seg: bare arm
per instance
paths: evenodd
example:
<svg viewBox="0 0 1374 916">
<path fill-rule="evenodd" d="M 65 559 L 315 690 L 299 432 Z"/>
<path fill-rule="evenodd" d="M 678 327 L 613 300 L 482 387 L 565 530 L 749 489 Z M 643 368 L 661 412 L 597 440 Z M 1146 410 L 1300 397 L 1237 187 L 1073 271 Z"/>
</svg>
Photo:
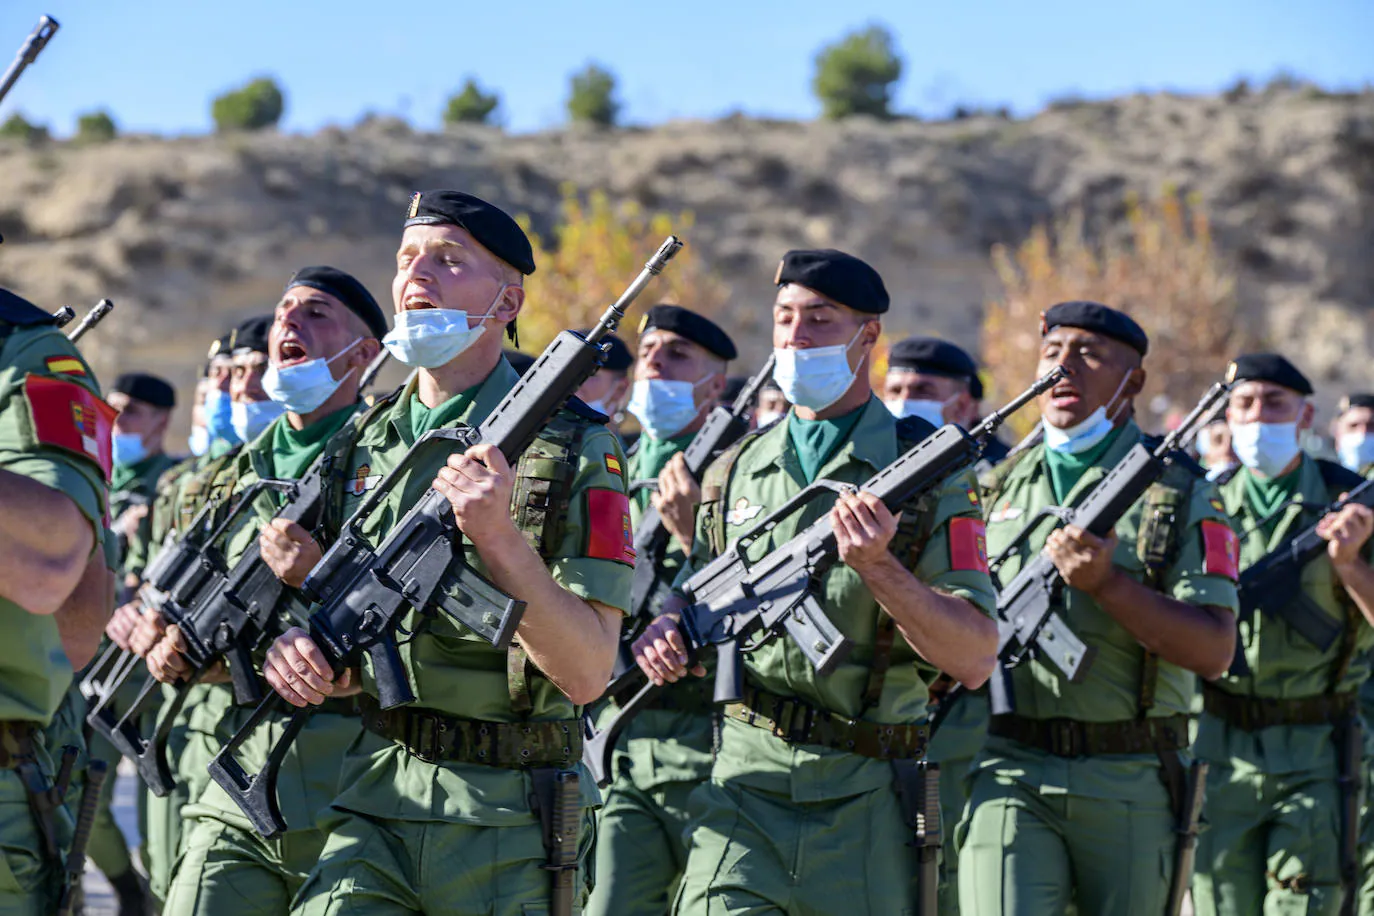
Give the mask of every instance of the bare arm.
<svg viewBox="0 0 1374 916">
<path fill-rule="evenodd" d="M 1360 504 L 1349 504 L 1338 513 L 1332 513 L 1323 518 L 1318 526 L 1318 533 L 1327 541 L 1328 555 L 1343 587 L 1359 609 L 1367 622 L 1374 626 L 1374 571 L 1361 555 L 1365 545 L 1374 529 L 1374 511 Z"/>
<path fill-rule="evenodd" d="M 92 524 L 69 497 L 28 477 L 0 469 L 0 595 L 33 614 L 53 614 L 61 607 L 85 576 L 95 545 L 95 533 Z"/>
<path fill-rule="evenodd" d="M 106 565 L 103 551 L 92 554 L 75 588 L 54 614 L 65 653 L 73 669 L 79 671 L 93 659 L 99 647 L 102 633 L 114 610 L 114 595 L 115 577 Z"/>
</svg>

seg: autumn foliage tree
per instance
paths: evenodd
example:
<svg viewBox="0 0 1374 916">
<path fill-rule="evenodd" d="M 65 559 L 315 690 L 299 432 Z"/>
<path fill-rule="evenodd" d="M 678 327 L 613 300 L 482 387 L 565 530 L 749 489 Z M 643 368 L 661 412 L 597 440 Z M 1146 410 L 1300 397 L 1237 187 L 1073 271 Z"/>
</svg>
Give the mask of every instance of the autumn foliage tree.
<svg viewBox="0 0 1374 916">
<path fill-rule="evenodd" d="M 1234 321 L 1237 308 L 1235 273 L 1216 253 L 1208 220 L 1195 195 L 1184 198 L 1168 190 L 1156 202 L 1128 198 L 1125 232 L 1102 238 L 1089 238 L 1082 211 L 1073 211 L 1048 226 L 1040 226 L 1015 250 L 996 245 L 991 255 L 1002 286 L 1002 295 L 987 305 L 982 326 L 982 352 L 991 401 L 1006 400 L 1032 381 L 1038 357 L 1040 314 L 1056 302 L 1085 299 L 1102 302 L 1130 314 L 1150 335 L 1150 352 L 1145 363 L 1148 379 L 1143 394 L 1136 399 L 1137 419 L 1147 431 L 1157 431 L 1191 407 L 1211 383 L 1221 377 L 1230 358 L 1253 342 Z M 1028 407 L 1010 421 L 1017 433 L 1027 432 L 1039 417 Z"/>
</svg>

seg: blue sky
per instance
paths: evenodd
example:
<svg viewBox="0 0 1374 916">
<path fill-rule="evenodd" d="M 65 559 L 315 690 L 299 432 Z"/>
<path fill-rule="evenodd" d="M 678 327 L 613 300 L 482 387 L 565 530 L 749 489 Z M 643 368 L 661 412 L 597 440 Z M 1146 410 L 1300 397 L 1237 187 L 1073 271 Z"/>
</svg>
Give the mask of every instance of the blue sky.
<svg viewBox="0 0 1374 916">
<path fill-rule="evenodd" d="M 256 0 L 0 0 L 0 59 L 7 62 L 43 12 L 62 22 L 61 32 L 0 108 L 0 117 L 18 109 L 62 135 L 71 131 L 77 113 L 104 106 L 125 130 L 194 134 L 210 130 L 209 100 L 260 73 L 276 76 L 288 96 L 283 129 L 310 131 L 327 124 L 351 124 L 366 112 L 398 114 L 423 127 L 436 127 L 444 101 L 470 74 L 502 96 L 505 122 L 512 131 L 536 130 L 561 123 L 569 75 L 594 59 L 618 74 L 625 121 L 648 124 L 676 117 L 714 117 L 734 111 L 786 118 L 813 118 L 819 109 L 808 89 L 816 50 L 847 31 L 875 21 L 892 28 L 907 65 L 895 97 L 899 111 L 941 116 L 957 104 L 1005 105 L 1024 115 L 1063 95 L 1108 96 L 1140 90 L 1215 91 L 1242 76 L 1263 80 L 1282 68 L 1332 88 L 1358 88 L 1374 81 L 1374 0 L 1151 0 L 1133 3 L 987 0 L 847 3 L 812 0 L 712 0 L 471 3 Z"/>
</svg>

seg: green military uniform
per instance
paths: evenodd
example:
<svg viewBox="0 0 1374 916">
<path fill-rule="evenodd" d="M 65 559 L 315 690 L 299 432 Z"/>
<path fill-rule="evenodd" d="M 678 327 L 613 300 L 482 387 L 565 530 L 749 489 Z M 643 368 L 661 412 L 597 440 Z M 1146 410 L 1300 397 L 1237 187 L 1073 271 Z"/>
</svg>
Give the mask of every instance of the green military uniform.
<svg viewBox="0 0 1374 916">
<path fill-rule="evenodd" d="M 95 377 L 74 347 L 51 325 L 50 316 L 7 294 L 0 301 L 0 469 L 30 478 L 69 496 L 93 527 L 96 549 L 102 549 L 107 499 L 105 480 L 113 412 L 101 401 Z M 73 676 L 52 615 L 36 615 L 0 597 L 0 630 L 5 634 L 6 648 L 0 655 L 0 915 L 47 916 L 54 911 L 61 861 L 44 854 L 45 845 L 16 766 L 30 758 L 51 782 L 55 763 L 41 734 L 58 709 Z M 71 821 L 60 804 L 50 817 L 59 854 L 69 841 Z"/>
<path fill-rule="evenodd" d="M 1205 687 L 1206 709 L 1200 722 L 1197 752 L 1211 762 L 1206 815 L 1212 827 L 1201 836 L 1193 894 L 1198 914 L 1337 913 L 1341 902 L 1338 835 L 1341 807 L 1337 779 L 1337 735 L 1342 718 L 1354 714 L 1355 693 L 1369 676 L 1374 634 L 1347 596 L 1326 556 L 1308 562 L 1301 576 L 1304 593 L 1327 613 L 1347 623 L 1344 636 L 1324 654 L 1281 621 L 1259 614 L 1240 622 L 1240 637 L 1251 674 L 1244 676 L 1230 674 Z M 1325 483 L 1318 461 L 1303 455 L 1300 466 L 1283 477 L 1267 481 L 1244 468 L 1222 487 L 1222 498 L 1237 530 L 1243 532 L 1240 567 L 1246 568 L 1318 520 L 1320 509 L 1340 495 Z M 1367 558 L 1374 554 L 1373 541 L 1364 549 Z M 1263 516 L 1280 509 L 1267 523 Z"/>
<path fill-rule="evenodd" d="M 613 759 L 614 779 L 599 815 L 596 857 L 596 885 L 587 906 L 588 916 L 660 916 L 667 911 L 687 858 L 688 795 L 711 774 L 713 719 L 707 684 L 686 684 L 663 693 L 660 704 L 640 714 L 629 726 Z M 630 481 L 655 479 L 671 458 L 691 444 L 692 433 L 657 441 L 646 433 L 641 435 L 628 462 Z M 675 538 L 664 556 L 662 582 L 672 582 L 686 557 Z M 649 504 L 649 491 L 643 488 L 631 500 L 632 523 L 637 527 Z"/>
<path fill-rule="evenodd" d="M 1178 770 L 1188 740 L 1186 715 L 1195 689 L 1194 673 L 1148 655 L 1135 638 L 1085 594 L 1065 586 L 1055 608 L 1070 628 L 1099 653 L 1081 684 L 1068 683 L 1051 663 L 1033 656 L 1011 672 L 1017 714 L 991 717 L 987 741 L 973 764 L 966 815 L 959 827 L 959 905 L 965 916 L 1000 914 L 1062 914 L 1075 900 L 1079 913 L 1156 916 L 1163 911 L 1173 872 L 1175 806 L 1163 777 Z M 1232 537 L 1211 485 L 1184 469 L 1174 468 L 1125 514 L 1114 530 L 1120 540 L 1112 562 L 1126 574 L 1181 602 L 1236 610 L 1234 570 L 1205 549 L 1230 544 Z M 1038 444 L 1001 467 L 986 502 L 989 554 L 999 555 L 1043 506 L 1075 505 L 1143 436 L 1132 420 L 1080 456 L 1049 452 Z M 1053 525 L 1043 520 L 998 570 L 1006 583 L 1042 550 Z"/>
<path fill-rule="evenodd" d="M 530 668 L 518 647 L 502 652 L 448 617 L 410 612 L 402 622 L 400 651 L 416 703 L 390 712 L 378 711 L 371 662 L 363 664 L 365 727 L 394 738 L 377 745 L 376 734 L 361 735 L 344 756 L 338 794 L 321 824 L 330 834 L 318 863 L 296 899 L 294 912 L 306 914 L 433 912 L 503 916 L 546 912 L 550 885 L 543 834 L 530 802 L 534 768 L 575 768 L 580 757 L 578 709 L 549 681 Z M 563 411 L 516 466 L 518 481 L 511 512 L 528 540 L 536 542 L 555 580 L 577 597 L 625 610 L 632 571 L 621 448 L 610 432 L 592 420 Z M 518 380 L 515 371 L 503 359 L 483 383 L 431 410 L 419 403 L 415 379 L 362 433 L 345 475 L 344 506 L 338 517 L 348 517 L 424 431 L 446 425 L 479 424 Z M 454 448 L 438 440 L 425 447 L 365 523 L 364 533 L 379 540 L 426 490 Z M 426 722 L 445 726 L 408 747 L 401 736 Z M 598 800 L 589 780 L 583 779 L 585 808 Z M 474 549 L 464 556 L 479 573 L 484 567 Z M 582 865 L 592 839 L 584 833 Z M 544 511 L 561 501 L 565 511 Z"/>
<path fill-rule="evenodd" d="M 746 655 L 745 702 L 725 708 L 719 751 L 709 778 L 691 797 L 691 849 L 673 912 L 687 916 L 706 913 L 883 914 L 910 912 L 917 892 L 915 858 L 894 785 L 894 761 L 919 758 L 925 751 L 928 687 L 936 674 L 897 633 L 895 624 L 851 569 L 838 563 L 823 579 L 816 596 L 831 621 L 854 643 L 851 655 L 826 677 L 820 677 L 789 637 L 774 639 Z M 897 422 L 880 400 L 872 397 L 864 407 L 834 420 L 804 422 L 794 415 L 741 441 L 707 470 L 691 559 L 678 579 L 681 584 L 733 540 L 818 478 L 859 485 L 906 451 L 911 437 L 899 441 Z M 965 471 L 915 506 L 908 506 L 891 549 L 921 581 L 991 614 L 996 600 L 982 550 L 978 490 L 973 474 Z M 780 523 L 749 549 L 756 558 L 828 513 L 831 500 L 819 499 Z M 903 421 L 903 429 L 929 431 L 920 421 Z"/>
<path fill-rule="evenodd" d="M 114 467 L 111 478 L 110 516 L 117 521 L 125 511 L 139 505 L 147 506 L 150 514 L 158 493 L 158 486 L 163 474 L 180 462 L 165 453 L 160 452 L 132 465 Z M 126 542 L 123 546 L 120 559 L 122 571 L 129 571 L 131 567 L 127 565 L 128 547 Z M 141 566 L 131 571 L 141 572 Z"/>
<path fill-rule="evenodd" d="M 283 813 L 291 829 L 271 841 L 258 836 L 235 802 L 216 783 L 208 782 L 182 810 L 185 836 L 167 897 L 166 911 L 189 916 L 283 914 L 318 857 L 326 837 L 314 821 L 337 794 L 337 761 L 361 730 L 354 700 L 332 701 L 312 716 L 283 761 L 278 784 Z M 236 462 L 216 479 L 215 490 L 242 493 L 258 479 L 299 479 L 319 455 L 328 453 L 331 461 L 344 463 L 356 437 L 354 407 L 333 413 L 296 432 L 283 416 L 240 452 Z M 226 684 L 209 685 L 207 700 L 219 717 L 214 718 L 203 710 L 189 740 L 196 759 L 207 759 L 240 728 L 252 710 L 233 706 L 232 689 Z M 231 569 L 256 540 L 259 532 L 280 508 L 280 498 L 261 494 L 237 530 L 228 534 L 224 557 Z M 260 770 L 287 721 L 285 715 L 256 731 L 237 756 L 252 771 Z M 304 608 L 289 594 L 281 607 L 283 628 L 304 619 Z M 330 485 L 339 485 L 338 475 L 330 477 Z"/>
</svg>

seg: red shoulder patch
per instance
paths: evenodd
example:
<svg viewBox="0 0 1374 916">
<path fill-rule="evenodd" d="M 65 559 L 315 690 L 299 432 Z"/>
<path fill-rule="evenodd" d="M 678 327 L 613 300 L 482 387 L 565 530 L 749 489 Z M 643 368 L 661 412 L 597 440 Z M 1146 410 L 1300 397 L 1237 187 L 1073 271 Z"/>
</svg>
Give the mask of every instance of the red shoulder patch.
<svg viewBox="0 0 1374 916">
<path fill-rule="evenodd" d="M 956 517 L 951 519 L 949 525 L 950 567 L 951 571 L 974 571 L 989 572 L 987 551 L 985 521 L 979 518 Z"/>
<path fill-rule="evenodd" d="M 1239 541 L 1233 529 L 1227 524 L 1212 520 L 1203 520 L 1201 526 L 1204 548 L 1204 573 L 1223 576 L 1234 581 L 1238 580 L 1239 573 L 1240 551 Z"/>
<path fill-rule="evenodd" d="M 31 409 L 35 433 L 40 443 L 64 449 L 97 463 L 108 481 L 112 464 L 112 428 L 117 412 L 88 389 L 73 381 L 30 374 L 25 379 L 25 395 Z"/>
<path fill-rule="evenodd" d="M 632 565 L 635 561 L 629 499 L 626 494 L 618 490 L 599 488 L 587 489 L 587 541 L 585 555 L 590 558 L 611 560 Z"/>
</svg>

